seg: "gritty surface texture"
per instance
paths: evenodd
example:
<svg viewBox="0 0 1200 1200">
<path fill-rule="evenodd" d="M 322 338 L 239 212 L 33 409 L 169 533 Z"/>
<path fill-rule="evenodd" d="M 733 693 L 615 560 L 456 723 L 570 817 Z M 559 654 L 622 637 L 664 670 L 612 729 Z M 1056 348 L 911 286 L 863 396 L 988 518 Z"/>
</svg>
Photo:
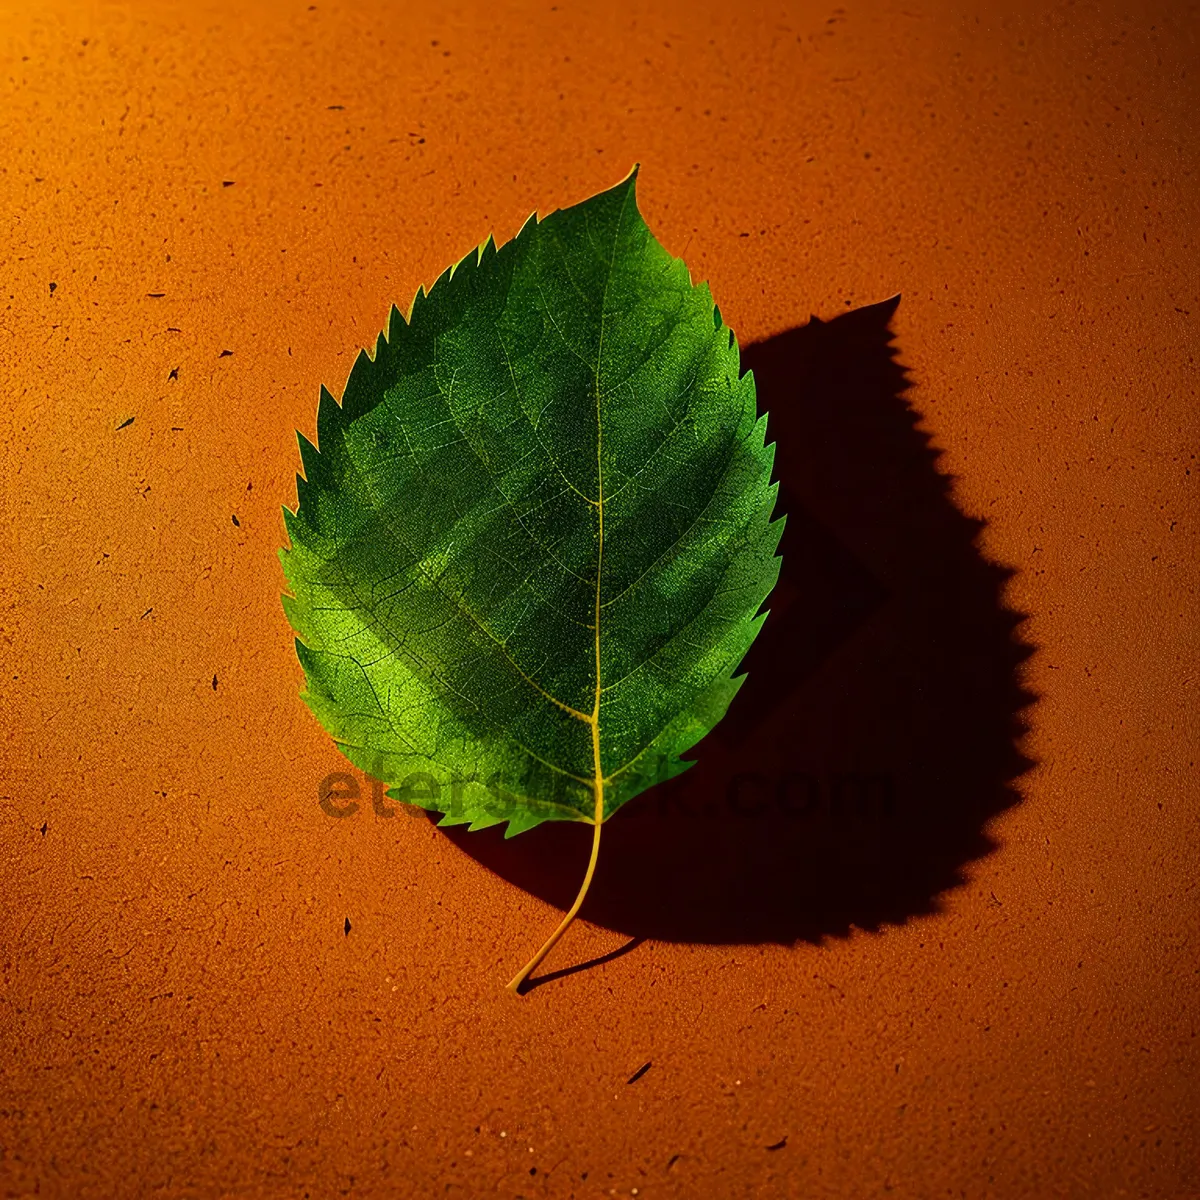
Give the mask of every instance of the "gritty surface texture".
<svg viewBox="0 0 1200 1200">
<path fill-rule="evenodd" d="M 0 1194 L 88 1197 L 497 1195 L 506 1197 L 1191 1196 L 1200 1192 L 1197 1116 L 1196 471 L 1196 7 L 890 3 L 845 6 L 481 4 L 38 2 L 0 12 L 2 476 L 3 781 L 0 790 Z M 647 223 L 713 290 L 770 412 L 787 527 L 784 572 L 743 693 L 680 792 L 631 804 L 606 830 L 594 900 L 545 966 L 552 978 L 518 1000 L 502 984 L 552 927 L 583 871 L 587 830 L 550 827 L 513 840 L 438 831 L 424 816 L 377 814 L 368 781 L 320 805 L 321 780 L 347 765 L 298 699 L 301 673 L 280 603 L 281 504 L 295 504 L 296 427 L 313 437 L 318 385 L 336 391 L 389 312 L 484 238 L 615 184 L 637 160 Z"/>
</svg>

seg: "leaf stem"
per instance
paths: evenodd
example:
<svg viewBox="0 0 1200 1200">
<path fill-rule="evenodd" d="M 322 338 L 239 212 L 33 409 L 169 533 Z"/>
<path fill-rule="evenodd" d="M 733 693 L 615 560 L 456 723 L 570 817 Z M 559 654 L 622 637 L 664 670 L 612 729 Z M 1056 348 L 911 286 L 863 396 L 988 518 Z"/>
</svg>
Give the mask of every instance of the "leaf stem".
<svg viewBox="0 0 1200 1200">
<path fill-rule="evenodd" d="M 601 603 L 604 562 L 604 515 L 603 424 L 601 417 L 601 388 L 600 369 L 603 357 L 607 295 L 617 252 L 618 241 L 614 240 L 613 252 L 601 307 L 601 317 L 594 382 L 596 410 L 596 470 L 597 492 L 595 507 L 597 522 L 597 557 L 594 604 L 594 641 L 595 663 L 594 704 L 590 718 L 584 717 L 590 726 L 593 753 L 594 833 L 590 859 L 580 890 L 572 906 L 558 927 L 525 967 L 508 983 L 508 989 L 517 995 L 521 985 L 554 947 L 575 918 L 582 905 L 591 883 L 597 862 L 605 807 L 603 770 L 600 739 L 600 722 L 602 686 L 601 625 Z M 579 710 L 568 710 L 580 717 Z"/>
<path fill-rule="evenodd" d="M 528 963 L 507 985 L 507 990 L 519 995 L 520 987 L 528 977 L 540 964 L 557 943 L 575 918 L 589 889 L 597 863 L 602 822 L 598 819 L 594 825 L 594 833 L 590 858 L 580 890 L 573 904 L 557 928 Z"/>
</svg>

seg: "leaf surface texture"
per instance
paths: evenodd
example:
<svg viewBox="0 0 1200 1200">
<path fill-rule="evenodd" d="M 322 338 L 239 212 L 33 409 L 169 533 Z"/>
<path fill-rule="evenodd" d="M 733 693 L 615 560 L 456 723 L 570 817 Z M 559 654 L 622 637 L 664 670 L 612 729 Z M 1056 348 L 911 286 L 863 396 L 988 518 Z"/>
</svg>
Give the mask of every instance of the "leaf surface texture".
<svg viewBox="0 0 1200 1200">
<path fill-rule="evenodd" d="M 738 347 L 709 294 L 654 238 L 636 207 L 636 170 L 617 187 L 526 226 L 499 250 L 490 239 L 416 296 L 408 321 L 394 308 L 372 356 L 360 352 L 339 403 L 322 388 L 315 446 L 302 437 L 298 510 L 284 513 L 291 546 L 280 553 L 291 594 L 283 598 L 307 681 L 304 699 L 353 763 L 391 786 L 388 795 L 481 827 L 507 820 L 510 835 L 549 819 L 603 820 L 650 785 L 688 767 L 682 756 L 721 718 L 742 680 L 733 674 L 766 616 L 759 611 L 779 572 L 771 457 L 751 375 L 740 376 Z"/>
</svg>

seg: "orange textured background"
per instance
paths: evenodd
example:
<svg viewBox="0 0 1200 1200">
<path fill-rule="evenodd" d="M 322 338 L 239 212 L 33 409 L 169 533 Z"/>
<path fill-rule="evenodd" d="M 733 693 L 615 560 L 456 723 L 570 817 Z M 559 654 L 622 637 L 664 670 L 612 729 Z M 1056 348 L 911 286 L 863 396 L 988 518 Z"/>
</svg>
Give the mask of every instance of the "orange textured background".
<svg viewBox="0 0 1200 1200">
<path fill-rule="evenodd" d="M 1197 113 L 1196 5 L 883 2 L 833 4 L 336 3 L 37 3 L 0 9 L 0 366 L 4 516 L 0 562 L 4 738 L 0 807 L 0 1190 L 4 1196 L 626 1196 L 1184 1197 L 1200 1195 L 1196 725 Z M 501 986 L 554 924 L 556 888 L 493 839 L 449 838 L 425 820 L 329 819 L 316 803 L 319 781 L 343 760 L 297 698 L 301 676 L 280 604 L 281 504 L 295 504 L 296 427 L 313 436 L 318 385 L 340 386 L 388 313 L 477 243 L 616 183 L 636 160 L 646 221 L 712 290 L 743 346 L 849 312 L 902 292 L 891 323 L 912 406 L 988 559 L 1012 569 L 1004 603 L 1024 615 L 1025 757 L 953 888 L 930 885 L 927 905 L 845 904 L 791 936 L 685 929 L 690 906 L 620 915 L 656 864 L 602 855 L 594 922 L 578 922 L 547 965 L 558 969 L 646 937 L 626 953 L 513 998 Z M 909 659 L 880 633 L 898 604 L 915 619 L 937 600 L 938 554 L 916 583 L 904 573 L 921 540 L 890 557 L 875 518 L 825 480 L 819 455 L 783 487 L 888 593 L 814 658 L 775 717 L 770 753 L 848 745 L 870 724 L 879 766 L 919 789 L 905 746 Z M 934 789 L 937 762 L 971 766 L 957 746 L 984 714 L 966 692 L 940 757 L 927 728 L 919 762 Z M 898 655 L 889 704 L 844 698 L 886 643 Z M 525 845 L 562 852 L 563 878 L 579 878 L 580 845 L 543 838 Z M 837 413 L 842 351 L 812 412 Z M 781 459 L 805 452 L 780 400 Z M 870 512 L 909 511 L 904 478 Z M 850 437 L 841 439 L 844 469 L 871 482 Z M 753 735 L 744 714 L 711 761 Z M 794 566 L 786 595 L 803 604 L 807 577 Z M 955 650 L 942 681 L 971 676 Z"/>
</svg>

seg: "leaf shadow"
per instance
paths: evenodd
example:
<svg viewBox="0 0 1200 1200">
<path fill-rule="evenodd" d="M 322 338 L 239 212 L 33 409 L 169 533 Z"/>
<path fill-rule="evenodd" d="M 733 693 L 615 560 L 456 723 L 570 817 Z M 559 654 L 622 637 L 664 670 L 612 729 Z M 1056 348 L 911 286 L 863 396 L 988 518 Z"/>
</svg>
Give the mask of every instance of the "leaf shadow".
<svg viewBox="0 0 1200 1200">
<path fill-rule="evenodd" d="M 890 325 L 899 297 L 824 320 L 816 319 L 743 349 L 743 368 L 754 370 L 760 409 L 768 411 L 781 513 L 787 513 L 780 580 L 768 603 L 772 612 L 743 665 L 749 676 L 725 719 L 693 752 L 698 766 L 628 803 L 604 829 L 600 865 L 580 916 L 632 938 L 701 943 L 819 942 L 858 929 L 873 931 L 939 910 L 939 898 L 998 846 L 988 824 L 1020 800 L 1013 783 L 1032 763 L 1018 748 L 1033 695 L 1022 686 L 1022 664 L 1033 650 L 1017 633 L 1024 616 L 1006 607 L 1002 591 L 1011 571 L 986 559 L 977 544 L 983 524 L 958 510 L 935 451 L 903 394 L 911 383 L 896 357 Z M 575 896 L 589 854 L 590 826 L 550 822 L 506 841 L 501 830 L 443 829 L 456 846 L 501 877 L 565 910 Z"/>
<path fill-rule="evenodd" d="M 620 958 L 638 948 L 645 939 L 635 936 L 618 948 L 590 959 L 529 978 L 522 983 L 519 989 L 519 994 L 524 995 L 543 985 L 605 964 Z"/>
</svg>

